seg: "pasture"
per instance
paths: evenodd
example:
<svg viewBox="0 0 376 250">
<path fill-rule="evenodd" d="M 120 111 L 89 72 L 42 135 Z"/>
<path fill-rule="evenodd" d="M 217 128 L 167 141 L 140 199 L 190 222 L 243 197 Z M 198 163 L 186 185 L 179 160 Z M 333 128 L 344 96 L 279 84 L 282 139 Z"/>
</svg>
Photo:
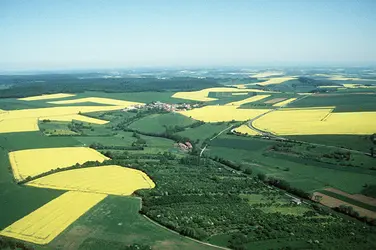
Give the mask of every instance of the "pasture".
<svg viewBox="0 0 376 250">
<path fill-rule="evenodd" d="M 153 114 L 140 119 L 130 124 L 130 128 L 143 132 L 152 133 L 161 133 L 165 132 L 167 128 L 173 128 L 176 126 L 181 127 L 185 127 L 192 124 L 197 121 L 185 116 L 178 113 L 167 113 L 165 114 Z"/>
<path fill-rule="evenodd" d="M 172 95 L 172 97 L 177 98 L 190 100 L 204 102 L 217 100 L 214 98 L 208 97 L 210 92 L 228 92 L 233 93 L 240 92 L 242 93 L 247 92 L 251 92 L 256 93 L 260 92 L 264 93 L 268 93 L 270 91 L 266 91 L 257 89 L 246 89 L 230 88 L 223 87 L 219 88 L 213 88 L 203 89 L 198 91 L 184 92 L 178 92 Z"/>
<path fill-rule="evenodd" d="M 59 99 L 64 98 L 71 97 L 75 96 L 75 94 L 71 94 L 59 93 L 57 94 L 48 94 L 36 96 L 32 96 L 23 98 L 19 98 L 18 100 L 25 101 L 33 101 L 44 100 L 55 99 Z"/>
<path fill-rule="evenodd" d="M 178 134 L 178 135 L 189 138 L 193 141 L 197 141 L 202 142 L 207 138 L 210 138 L 216 134 L 230 126 L 229 125 L 225 123 L 208 123 L 195 128 L 189 128 L 184 131 L 176 133 Z"/>
<path fill-rule="evenodd" d="M 228 159 L 243 165 L 251 167 L 254 173 L 264 173 L 268 176 L 283 179 L 287 181 L 294 187 L 302 189 L 309 192 L 330 187 L 336 188 L 352 194 L 360 193 L 365 183 L 370 184 L 376 184 L 375 179 L 375 175 L 370 168 L 375 164 L 375 160 L 367 156 L 360 154 L 352 154 L 350 161 L 338 161 L 323 157 L 323 155 L 336 152 L 336 149 L 329 149 L 324 147 L 317 147 L 313 148 L 306 145 L 299 146 L 299 144 L 284 148 L 276 147 L 277 142 L 251 137 L 245 137 L 229 135 L 224 135 L 212 141 L 207 151 L 209 155 L 221 157 L 225 156 Z M 357 164 L 353 166 L 345 166 L 344 164 Z M 326 159 L 328 160 L 318 161 L 321 159 Z"/>
</svg>

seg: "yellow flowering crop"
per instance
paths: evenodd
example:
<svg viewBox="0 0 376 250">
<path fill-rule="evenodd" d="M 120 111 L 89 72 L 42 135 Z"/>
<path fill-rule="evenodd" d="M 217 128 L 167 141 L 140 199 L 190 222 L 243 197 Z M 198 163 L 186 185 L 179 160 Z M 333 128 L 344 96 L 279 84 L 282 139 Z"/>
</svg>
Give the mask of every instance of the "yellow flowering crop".
<svg viewBox="0 0 376 250">
<path fill-rule="evenodd" d="M 4 133 L 21 132 L 34 131 L 38 131 L 38 123 L 36 118 L 22 118 L 18 119 L 8 119 L 0 120 L 0 133 Z"/>
<path fill-rule="evenodd" d="M 20 98 L 17 100 L 30 101 L 41 100 L 52 99 L 56 99 L 70 97 L 75 96 L 75 94 L 71 94 L 60 93 L 56 94 L 50 94 L 35 96 L 30 97 Z"/>
<path fill-rule="evenodd" d="M 19 181 L 23 180 L 30 176 L 32 177 L 57 168 L 65 168 L 73 165 L 77 163 L 82 164 L 88 161 L 97 161 L 102 162 L 108 158 L 93 149 L 84 147 L 65 147 L 61 148 L 53 148 L 33 149 L 14 151 L 9 153 L 9 157 L 15 179 Z"/>
<path fill-rule="evenodd" d="M 104 199 L 108 195 L 101 194 L 85 193 L 83 192 L 69 191 L 22 218 L 9 226 L 0 232 L 1 235 L 39 244 L 47 244 L 50 242 L 70 225 L 91 208 Z"/>
<path fill-rule="evenodd" d="M 277 107 L 281 107 L 286 105 L 290 103 L 291 102 L 295 101 L 297 98 L 289 98 L 291 99 L 284 100 L 284 101 L 273 104 L 273 106 Z"/>
<path fill-rule="evenodd" d="M 178 92 L 171 96 L 175 98 L 176 98 L 192 100 L 197 101 L 204 101 L 202 102 L 217 100 L 216 98 L 207 97 L 210 92 L 244 92 L 261 92 L 270 93 L 270 91 L 266 91 L 255 89 L 245 89 L 233 88 L 219 87 L 217 88 L 211 88 L 203 89 L 198 91 L 184 92 Z"/>
<path fill-rule="evenodd" d="M 280 84 L 286 81 L 292 80 L 297 78 L 291 77 L 275 77 L 277 78 L 273 78 L 266 80 L 268 81 L 258 83 L 258 85 L 264 86 L 269 85 L 276 84 Z"/>
<path fill-rule="evenodd" d="M 38 120 L 48 119 L 53 120 L 66 121 L 77 120 L 89 122 L 99 124 L 104 124 L 108 122 L 106 121 L 95 119 L 80 115 L 78 113 L 92 112 L 99 111 L 105 111 L 118 110 L 124 108 L 124 106 L 72 106 L 68 107 L 57 107 L 45 108 L 33 109 L 13 110 L 5 112 L 0 113 L 0 133 L 18 132 L 33 131 L 39 131 L 37 124 Z"/>
<path fill-rule="evenodd" d="M 254 121 L 253 125 L 258 128 L 279 135 L 304 135 L 327 134 L 372 134 L 376 132 L 376 127 L 373 125 L 376 124 L 376 112 L 353 112 L 331 113 L 333 109 L 327 108 L 306 108 L 302 109 L 287 109 L 275 111 L 265 115 Z"/>
<path fill-rule="evenodd" d="M 193 119 L 200 120 L 206 122 L 211 122 L 232 121 L 232 120 L 239 121 L 243 121 L 251 119 L 261 114 L 266 113 L 269 109 L 237 109 L 237 106 L 228 106 L 210 105 L 190 110 L 184 111 L 179 112 L 179 113 L 188 117 L 192 117 Z"/>
<path fill-rule="evenodd" d="M 143 172 L 139 170 L 113 165 L 109 165 L 107 166 L 93 167 L 63 171 L 40 178 L 27 183 L 26 185 L 44 188 L 48 188 L 62 190 L 71 190 L 95 193 L 109 194 L 123 196 L 131 195 L 135 191 L 139 189 L 150 189 L 155 187 L 154 182 Z"/>
<path fill-rule="evenodd" d="M 247 135 L 257 135 L 261 134 L 256 131 L 250 128 L 245 124 L 243 125 L 241 125 L 241 126 L 234 129 L 235 132 Z"/>
<path fill-rule="evenodd" d="M 108 98 L 90 97 L 86 97 L 88 98 L 82 98 L 70 100 L 52 101 L 47 103 L 56 104 L 72 104 L 89 102 L 107 105 L 113 105 L 126 107 L 134 105 L 141 105 L 144 103 L 133 102 L 121 100 L 114 99 Z"/>
</svg>

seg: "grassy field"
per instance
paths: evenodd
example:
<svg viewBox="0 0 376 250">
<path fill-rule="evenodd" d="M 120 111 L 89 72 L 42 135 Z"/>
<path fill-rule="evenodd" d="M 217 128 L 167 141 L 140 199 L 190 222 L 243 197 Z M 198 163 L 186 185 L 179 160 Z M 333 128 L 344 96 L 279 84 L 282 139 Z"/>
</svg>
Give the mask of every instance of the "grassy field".
<svg viewBox="0 0 376 250">
<path fill-rule="evenodd" d="M 270 151 L 270 148 L 276 143 L 272 141 L 263 140 L 255 138 L 243 137 L 238 137 L 229 135 L 225 135 L 212 141 L 210 147 L 206 150 L 210 155 L 222 157 L 224 156 L 228 159 L 247 165 L 251 166 L 255 173 L 264 173 L 270 176 L 287 180 L 293 186 L 311 192 L 318 189 L 322 189 L 329 186 L 333 186 L 350 193 L 358 193 L 362 190 L 364 183 L 376 183 L 375 172 L 368 168 L 374 165 L 375 160 L 369 157 L 354 155 L 355 159 L 354 162 L 358 162 L 358 167 L 342 166 L 339 162 L 331 161 L 329 158 L 327 162 L 317 162 L 313 156 L 318 157 L 326 149 L 311 149 L 307 152 L 304 152 L 304 147 L 295 149 L 306 154 L 305 158 L 292 152 L 289 153 Z M 362 157 L 360 160 L 356 157 Z M 362 166 L 360 161 L 364 162 Z"/>
<path fill-rule="evenodd" d="M 45 136 L 40 132 L 23 132 L 19 133 L 10 133 L 0 134 L 0 145 L 4 148 L 10 151 L 20 150 L 25 149 L 42 148 L 59 147 L 78 146 L 81 144 L 71 137 L 49 137 Z"/>
<path fill-rule="evenodd" d="M 287 138 L 295 140 L 304 141 L 321 144 L 334 146 L 339 147 L 345 147 L 345 148 L 357 150 L 369 153 L 371 147 L 375 145 L 374 144 L 369 136 L 365 135 L 297 135 L 295 136 L 284 136 Z"/>
<path fill-rule="evenodd" d="M 316 95 L 310 96 L 302 100 L 292 103 L 289 107 L 319 107 L 336 106 L 334 112 L 346 112 L 369 111 L 376 111 L 376 95 L 370 94 L 335 94 L 331 95 L 324 96 Z"/>
<path fill-rule="evenodd" d="M 195 128 L 189 128 L 184 131 L 180 132 L 177 133 L 177 134 L 188 138 L 192 140 L 192 141 L 196 141 L 198 140 L 202 143 L 206 138 L 210 138 L 215 135 L 214 134 L 219 132 L 228 127 L 228 123 L 217 123 L 219 124 L 213 123 L 208 123 Z"/>
<path fill-rule="evenodd" d="M 177 126 L 182 127 L 190 125 L 197 121 L 177 113 L 168 113 L 166 114 L 153 114 L 140 119 L 132 123 L 129 127 L 136 130 L 143 132 L 152 133 L 161 133 L 165 132 L 167 127 L 173 127 Z"/>
<path fill-rule="evenodd" d="M 141 203 L 140 199 L 131 197 L 123 197 L 109 196 L 103 201 L 69 227 L 65 232 L 52 242 L 52 246 L 56 249 L 64 249 L 74 246 L 81 250 L 88 249 L 99 250 L 114 249 L 124 249 L 124 247 L 132 244 L 149 245 L 154 249 L 211 249 L 211 247 L 198 243 L 171 232 L 166 229 L 152 223 L 137 212 L 140 210 Z"/>
</svg>

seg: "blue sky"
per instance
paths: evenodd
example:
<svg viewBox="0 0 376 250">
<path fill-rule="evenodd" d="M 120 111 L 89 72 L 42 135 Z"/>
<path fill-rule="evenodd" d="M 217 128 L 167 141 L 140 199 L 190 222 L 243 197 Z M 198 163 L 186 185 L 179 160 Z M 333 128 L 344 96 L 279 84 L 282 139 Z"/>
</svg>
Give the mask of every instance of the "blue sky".
<svg viewBox="0 0 376 250">
<path fill-rule="evenodd" d="M 372 0 L 300 0 L 248 0 L 240 1 L 202 0 L 138 1 L 90 0 L 86 1 L 74 0 L 39 1 L 29 0 L 0 0 L 0 69 L 10 70 L 14 69 L 101 68 L 137 67 L 144 66 L 208 66 L 283 65 L 319 64 L 332 65 L 342 64 L 353 65 L 376 63 L 376 1 Z"/>
</svg>

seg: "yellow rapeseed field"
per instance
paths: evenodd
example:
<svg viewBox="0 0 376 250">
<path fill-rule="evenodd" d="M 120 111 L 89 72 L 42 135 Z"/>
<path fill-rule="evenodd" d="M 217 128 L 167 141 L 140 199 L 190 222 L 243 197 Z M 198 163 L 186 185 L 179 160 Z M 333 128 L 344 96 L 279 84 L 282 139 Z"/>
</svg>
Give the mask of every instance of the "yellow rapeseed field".
<svg viewBox="0 0 376 250">
<path fill-rule="evenodd" d="M 265 86 L 275 84 L 280 84 L 286 81 L 292 80 L 297 78 L 293 77 L 275 77 L 277 78 L 273 78 L 266 80 L 268 81 L 258 83 L 258 85 Z"/>
<path fill-rule="evenodd" d="M 241 126 L 234 129 L 235 132 L 246 135 L 258 135 L 261 133 L 258 133 L 258 132 L 254 130 L 249 128 L 250 127 L 245 124 L 243 125 L 241 125 Z"/>
<path fill-rule="evenodd" d="M 243 121 L 251 119 L 261 114 L 266 113 L 269 109 L 237 109 L 237 106 L 229 106 L 209 105 L 203 107 L 185 111 L 180 111 L 179 113 L 197 120 L 200 120 L 206 122 L 211 122 L 232 121 L 232 120 L 239 121 Z"/>
<path fill-rule="evenodd" d="M 38 126 L 37 119 L 33 118 L 22 118 L 20 119 L 6 119 L 0 120 L 0 133 L 4 133 L 21 132 L 34 131 L 38 131 Z"/>
<path fill-rule="evenodd" d="M 71 94 L 59 93 L 57 94 L 50 94 L 35 96 L 27 97 L 23 98 L 19 98 L 18 100 L 29 101 L 43 100 L 52 99 L 56 99 L 70 97 L 75 96 L 75 94 Z"/>
<path fill-rule="evenodd" d="M 359 134 L 366 135 L 376 133 L 376 127 L 373 125 L 376 124 L 376 112 L 350 112 L 332 113 L 332 108 L 306 108 L 304 109 L 285 109 L 272 112 L 254 121 L 253 125 L 258 128 L 278 135 L 307 135 L 330 134 Z"/>
<path fill-rule="evenodd" d="M 273 104 L 273 106 L 277 107 L 281 107 L 286 105 L 296 100 L 298 98 L 290 98 L 286 100 L 284 100 L 284 101 Z"/>
<path fill-rule="evenodd" d="M 95 103 L 107 105 L 111 105 L 127 107 L 135 105 L 143 105 L 143 103 L 127 101 L 114 99 L 108 98 L 90 97 L 86 97 L 88 98 L 82 98 L 70 100 L 52 101 L 47 103 L 56 104 L 73 104 L 90 102 Z"/>
<path fill-rule="evenodd" d="M 246 103 L 255 102 L 261 100 L 270 96 L 271 95 L 257 95 L 255 96 L 254 96 L 238 101 L 225 104 L 228 106 L 240 106 Z"/>
<path fill-rule="evenodd" d="M 107 194 L 125 196 L 130 195 L 135 191 L 139 189 L 150 189 L 155 187 L 154 183 L 144 172 L 134 169 L 113 165 L 107 165 L 109 166 L 92 167 L 65 171 L 42 177 L 27 183 L 27 185 L 38 187 L 65 190 L 73 190 L 86 192 Z"/>
<path fill-rule="evenodd" d="M 108 195 L 101 194 L 85 193 L 83 192 L 69 191 L 22 218 L 9 226 L 0 232 L 0 235 L 14 238 L 25 241 L 32 242 L 38 244 L 47 244 L 50 242 L 70 225 L 91 208 L 104 199 Z"/>
<path fill-rule="evenodd" d="M 79 113 L 91 112 L 100 111 L 105 111 L 118 110 L 124 108 L 123 106 L 71 106 L 69 107 L 56 107 L 46 108 L 32 109 L 14 110 L 2 113 L 0 113 L 0 133 L 16 132 L 35 131 L 39 131 L 37 124 L 38 120 L 49 119 L 54 120 L 54 116 L 56 120 L 60 120 L 69 121 L 75 119 L 82 121 L 92 122 L 98 124 L 103 124 L 107 121 L 96 119 L 89 118 L 84 116 L 78 116 Z M 71 115 L 71 119 L 67 118 Z"/>
<path fill-rule="evenodd" d="M 197 91 L 185 92 L 178 92 L 171 96 L 175 98 L 176 98 L 192 100 L 197 101 L 204 101 L 202 102 L 217 100 L 216 98 L 207 97 L 210 92 L 244 92 L 256 92 L 273 93 L 270 91 L 266 91 L 255 89 L 243 89 L 233 88 L 219 87 L 217 88 L 209 88 Z"/>
<path fill-rule="evenodd" d="M 77 163 L 82 164 L 88 161 L 97 161 L 102 162 L 108 158 L 93 149 L 84 147 L 63 147 L 61 148 L 53 148 L 33 149 L 14 151 L 9 153 L 9 157 L 15 179 L 19 181 L 23 180 L 30 176 L 32 177 L 51 170 L 59 168 L 65 168 L 73 165 Z"/>
</svg>

